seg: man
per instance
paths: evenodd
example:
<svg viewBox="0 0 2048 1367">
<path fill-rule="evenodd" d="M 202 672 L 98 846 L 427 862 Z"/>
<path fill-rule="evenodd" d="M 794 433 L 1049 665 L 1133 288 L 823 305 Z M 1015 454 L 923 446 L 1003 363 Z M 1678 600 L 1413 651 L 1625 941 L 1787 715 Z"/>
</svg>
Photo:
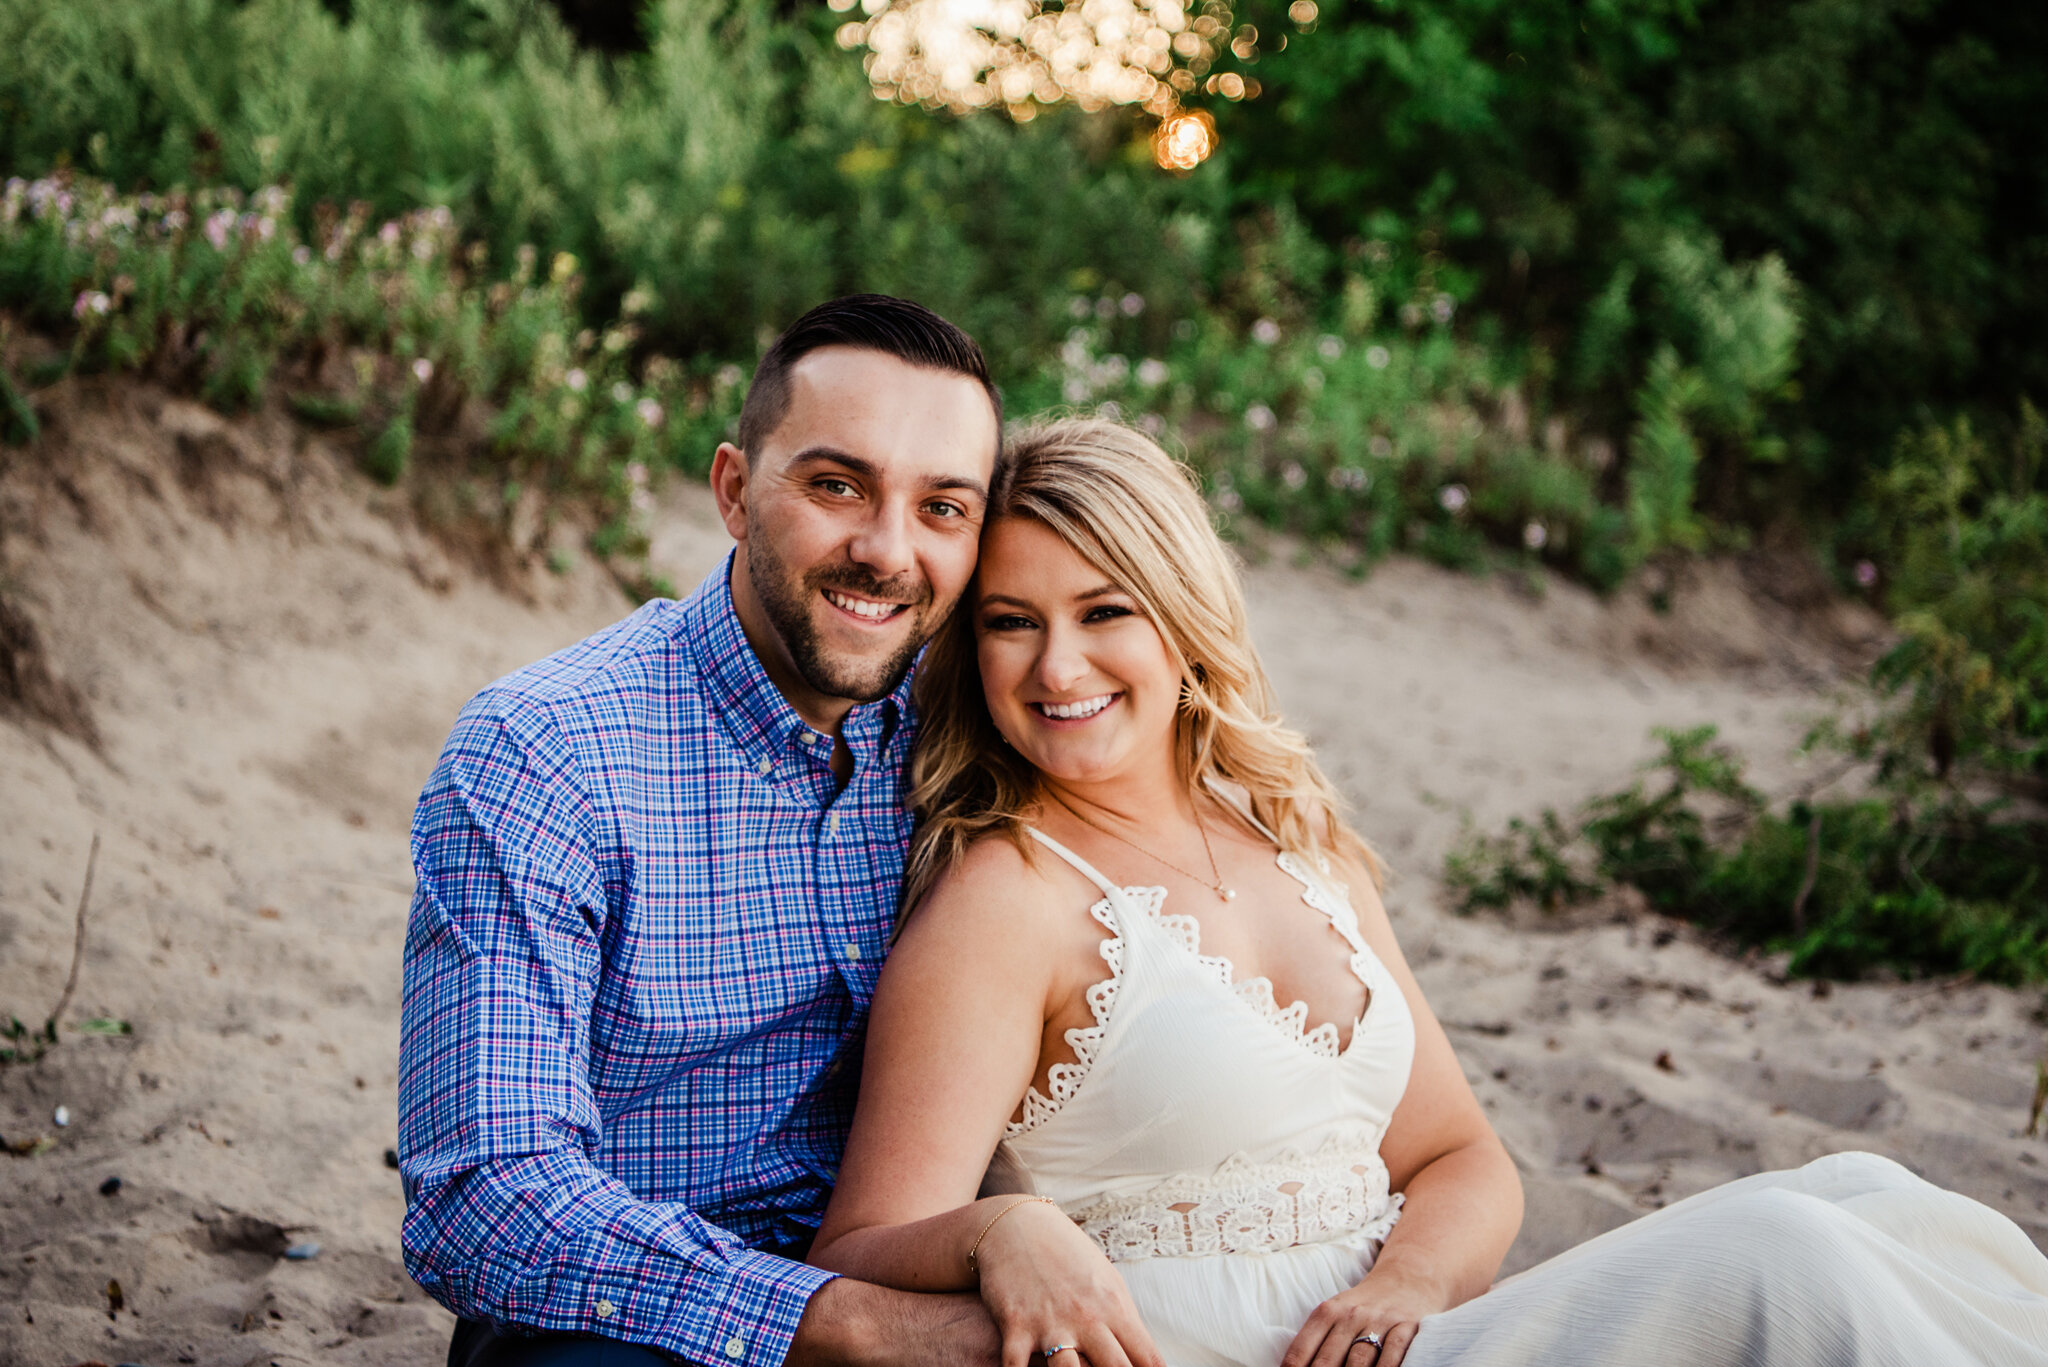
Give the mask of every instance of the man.
<svg viewBox="0 0 2048 1367">
<path fill-rule="evenodd" d="M 973 1297 L 913 1295 L 834 1278 L 799 1262 L 822 1213 L 849 1119 L 862 1028 L 892 921 L 909 827 L 903 778 L 911 735 L 907 673 L 970 579 L 1000 440 L 1000 403 L 976 344 L 927 309 L 883 296 L 856 296 L 813 309 L 778 339 L 756 371 L 736 438 L 718 449 L 710 479 L 736 552 L 684 602 L 656 601 L 590 639 L 493 684 L 466 707 L 421 798 L 412 835 L 418 882 L 406 940 L 400 1087 L 400 1154 L 408 1205 L 403 1235 L 408 1270 L 460 1318 L 450 1367 L 561 1367 L 573 1363 L 995 1363 L 996 1331 Z"/>
</svg>

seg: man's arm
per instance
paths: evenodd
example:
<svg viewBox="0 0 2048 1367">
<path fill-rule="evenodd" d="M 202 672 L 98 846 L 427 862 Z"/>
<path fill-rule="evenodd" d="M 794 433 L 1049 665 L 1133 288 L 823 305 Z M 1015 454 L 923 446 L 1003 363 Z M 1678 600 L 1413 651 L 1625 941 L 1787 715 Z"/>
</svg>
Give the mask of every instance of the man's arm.
<svg viewBox="0 0 2048 1367">
<path fill-rule="evenodd" d="M 501 715 L 488 693 L 465 711 L 421 800 L 412 836 L 418 883 L 406 939 L 400 1082 L 400 1149 L 408 1202 L 402 1238 L 409 1272 L 460 1316 L 547 1330 L 592 1333 L 647 1344 L 702 1364 L 782 1362 L 810 1302 L 831 1274 L 755 1250 L 680 1204 L 642 1201 L 590 1161 L 603 1135 L 585 1064 L 607 905 L 598 855 L 602 831 L 567 746 L 543 723 Z"/>
</svg>

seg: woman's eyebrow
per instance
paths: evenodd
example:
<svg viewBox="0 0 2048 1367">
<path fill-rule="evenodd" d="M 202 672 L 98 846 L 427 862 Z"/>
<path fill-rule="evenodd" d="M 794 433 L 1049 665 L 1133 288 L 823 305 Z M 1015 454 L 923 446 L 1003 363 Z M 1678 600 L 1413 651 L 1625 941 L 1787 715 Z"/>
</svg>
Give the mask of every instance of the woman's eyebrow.
<svg viewBox="0 0 2048 1367">
<path fill-rule="evenodd" d="M 1117 585 L 1106 583 L 1073 596 L 1074 602 L 1084 602 L 1108 595 L 1119 594 L 1124 591 Z M 1003 594 L 985 594 L 980 600 L 983 605 L 1001 603 L 1029 609 L 1036 605 L 1026 600 Z"/>
</svg>

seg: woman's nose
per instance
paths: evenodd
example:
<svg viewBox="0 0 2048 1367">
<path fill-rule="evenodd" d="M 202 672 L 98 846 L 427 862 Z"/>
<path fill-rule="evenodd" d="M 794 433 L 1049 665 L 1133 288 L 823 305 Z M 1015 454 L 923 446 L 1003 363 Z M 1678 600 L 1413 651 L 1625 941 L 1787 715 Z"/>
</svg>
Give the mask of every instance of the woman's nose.
<svg viewBox="0 0 2048 1367">
<path fill-rule="evenodd" d="M 1063 693 L 1087 676 L 1090 666 L 1085 654 L 1065 631 L 1055 627 L 1047 631 L 1038 662 L 1038 681 L 1041 688 L 1053 694 Z"/>
</svg>

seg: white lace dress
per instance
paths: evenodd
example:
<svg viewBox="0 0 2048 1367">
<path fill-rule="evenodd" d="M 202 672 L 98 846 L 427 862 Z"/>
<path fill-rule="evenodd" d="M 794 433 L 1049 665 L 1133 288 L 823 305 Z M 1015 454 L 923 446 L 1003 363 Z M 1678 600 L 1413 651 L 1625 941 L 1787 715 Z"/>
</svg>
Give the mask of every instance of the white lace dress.
<svg viewBox="0 0 2048 1367">
<path fill-rule="evenodd" d="M 1314 1306 L 1361 1280 L 1401 1212 L 1377 1147 L 1407 1084 L 1416 1038 L 1400 987 L 1362 938 L 1344 891 L 1290 852 L 1277 859 L 1350 948 L 1350 964 L 1370 998 L 1343 1051 L 1334 1024 L 1307 1028 L 1305 1005 L 1278 1006 L 1269 980 L 1238 981 L 1228 960 L 1202 954 L 1197 920 L 1165 912 L 1163 888 L 1117 887 L 1068 849 L 1034 829 L 1035 838 L 1101 889 L 1093 908 L 1109 976 L 1088 991 L 1094 1025 L 1067 1033 L 1078 1062 L 1051 1069 L 1048 1096 L 1032 1088 L 996 1159 L 991 1181 L 1052 1197 L 1113 1260 L 1170 1367 L 1274 1367 Z M 1589 1242 L 1424 1325 L 1408 1355 L 1408 1367 L 1686 1367 L 1986 1364 L 2048 1365 L 2048 1263 L 2009 1219 L 1868 1154 L 1843 1154 L 1790 1173 L 1764 1173 L 1702 1194 Z"/>
</svg>

